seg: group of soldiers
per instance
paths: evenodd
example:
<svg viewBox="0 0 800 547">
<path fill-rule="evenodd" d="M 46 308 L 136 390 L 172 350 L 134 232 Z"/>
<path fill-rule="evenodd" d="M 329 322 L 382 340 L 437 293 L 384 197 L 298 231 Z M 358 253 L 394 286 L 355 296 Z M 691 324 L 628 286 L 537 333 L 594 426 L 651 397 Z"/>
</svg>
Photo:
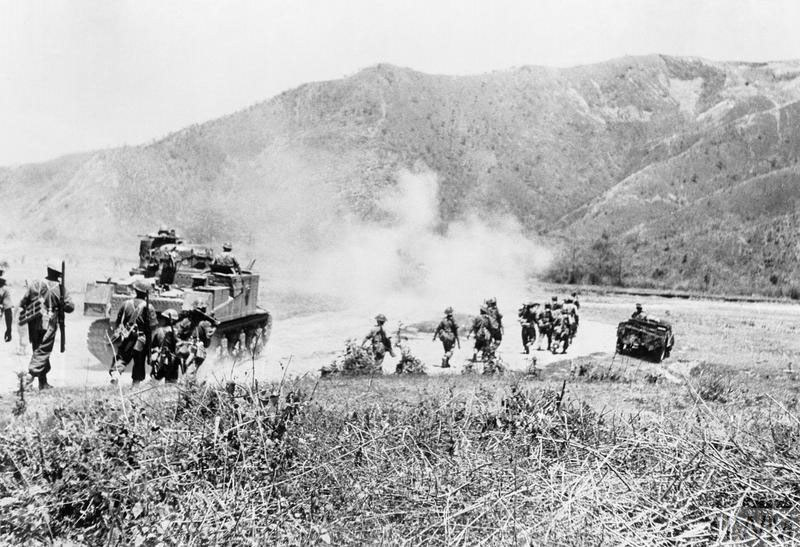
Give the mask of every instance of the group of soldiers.
<svg viewBox="0 0 800 547">
<path fill-rule="evenodd" d="M 571 296 L 565 297 L 562 302 L 557 296 L 552 296 L 550 302 L 546 302 L 543 306 L 536 302 L 530 301 L 525 302 L 517 313 L 521 327 L 521 334 L 523 350 L 527 355 L 531 349 L 535 344 L 538 350 L 542 350 L 542 342 L 547 339 L 546 349 L 554 352 L 560 349 L 564 354 L 577 333 L 579 322 L 579 314 L 580 304 L 577 294 L 573 292 Z"/>
<path fill-rule="evenodd" d="M 184 373 L 197 370 L 204 361 L 215 330 L 216 320 L 208 315 L 205 301 L 195 301 L 191 310 L 182 317 L 177 310 L 168 309 L 157 314 L 148 297 L 152 286 L 142 280 L 133 282 L 135 296 L 120 307 L 113 326 L 113 335 L 109 336 L 114 355 L 109 372 L 112 383 L 117 383 L 128 364 L 133 363 L 131 376 L 134 386 L 146 379 L 147 364 L 151 367 L 150 376 L 156 380 L 177 381 L 180 371 Z M 21 316 L 25 318 L 32 354 L 28 369 L 27 387 L 38 379 L 40 391 L 51 388 L 47 376 L 51 369 L 50 358 L 55 346 L 60 323 L 63 329 L 63 314 L 74 312 L 75 306 L 63 283 L 63 266 L 49 261 L 45 279 L 35 281 L 28 285 L 19 305 Z M 4 270 L 0 269 L 0 321 L 5 323 L 4 342 L 12 342 L 13 302 L 4 277 Z M 212 265 L 212 271 L 220 271 L 241 273 L 241 269 L 230 244 L 226 243 Z"/>
<path fill-rule="evenodd" d="M 116 350 L 109 372 L 112 383 L 117 383 L 128 364 L 132 362 L 132 381 L 135 386 L 146 379 L 146 365 L 150 365 L 152 378 L 170 383 L 177 381 L 180 373 L 195 372 L 205 360 L 215 329 L 215 320 L 208 315 L 205 302 L 199 300 L 194 303 L 191 311 L 182 318 L 176 310 L 168 309 L 157 314 L 154 307 L 149 303 L 148 294 L 151 286 L 142 280 L 133 283 L 135 298 L 126 301 L 119 310 L 114 325 L 114 334 L 111 340 Z M 159 324 L 158 315 L 162 318 Z"/>
<path fill-rule="evenodd" d="M 578 331 L 580 303 L 577 294 L 573 292 L 571 296 L 565 297 L 562 301 L 556 296 L 542 306 L 538 303 L 526 301 L 519 310 L 518 314 L 521 330 L 523 352 L 529 354 L 533 346 L 539 344 L 537 349 L 542 350 L 542 342 L 547 339 L 547 349 L 555 352 L 556 344 L 564 354 Z M 471 361 L 476 362 L 480 356 L 481 361 L 491 360 L 502 342 L 504 333 L 503 315 L 498 308 L 497 299 L 493 297 L 485 300 L 479 310 L 479 314 L 472 319 L 467 332 L 467 339 L 472 337 L 474 341 Z M 438 324 L 433 333 L 433 341 L 440 340 L 444 352 L 441 363 L 441 368 L 449 368 L 451 359 L 456 347 L 460 349 L 459 327 L 454 317 L 453 307 L 447 307 L 444 311 L 444 316 Z M 385 330 L 386 316 L 379 313 L 376 317 L 376 324 L 364 338 L 362 344 L 371 348 L 377 366 L 381 366 L 387 352 L 394 358 L 393 344 L 390 337 Z"/>
</svg>

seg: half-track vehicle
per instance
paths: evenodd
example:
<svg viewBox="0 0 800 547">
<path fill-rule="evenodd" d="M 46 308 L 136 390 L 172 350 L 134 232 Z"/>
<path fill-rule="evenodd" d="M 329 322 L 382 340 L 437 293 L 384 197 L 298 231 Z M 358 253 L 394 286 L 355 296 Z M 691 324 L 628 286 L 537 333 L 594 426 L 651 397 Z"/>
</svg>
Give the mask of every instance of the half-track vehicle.
<svg viewBox="0 0 800 547">
<path fill-rule="evenodd" d="M 187 244 L 171 230 L 162 230 L 144 237 L 140 242 L 138 266 L 130 270 L 129 276 L 121 279 L 106 279 L 86 284 L 84 315 L 98 318 L 90 325 L 87 340 L 89 351 L 104 364 L 110 364 L 115 353 L 110 340 L 110 328 L 124 302 L 134 297 L 133 282 L 143 280 L 151 286 L 149 301 L 158 314 L 172 308 L 182 316 L 189 313 L 197 302 L 205 302 L 207 313 L 218 322 L 210 350 L 225 349 L 229 354 L 245 350 L 260 351 L 269 339 L 272 323 L 271 314 L 258 306 L 259 288 L 259 275 L 247 270 L 237 273 L 229 271 L 214 271 L 211 267 L 215 256 L 213 250 L 206 245 Z"/>
<path fill-rule="evenodd" d="M 653 317 L 630 318 L 618 324 L 617 332 L 616 351 L 621 354 L 636 354 L 648 356 L 657 362 L 669 357 L 674 345 L 674 336 L 670 324 Z"/>
</svg>

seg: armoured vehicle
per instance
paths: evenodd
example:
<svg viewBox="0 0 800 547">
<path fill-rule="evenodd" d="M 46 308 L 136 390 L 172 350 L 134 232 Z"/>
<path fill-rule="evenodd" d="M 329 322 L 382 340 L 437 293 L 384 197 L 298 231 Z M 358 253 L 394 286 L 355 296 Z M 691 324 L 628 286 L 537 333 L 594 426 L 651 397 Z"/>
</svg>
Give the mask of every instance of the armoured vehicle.
<svg viewBox="0 0 800 547">
<path fill-rule="evenodd" d="M 108 279 L 86 284 L 84 315 L 98 318 L 90 326 L 87 342 L 90 352 L 103 363 L 111 363 L 114 352 L 109 336 L 111 324 L 123 303 L 135 296 L 132 285 L 136 280 L 143 279 L 151 285 L 150 302 L 158 313 L 172 308 L 182 315 L 189 312 L 197 301 L 205 302 L 208 312 L 218 323 L 211 349 L 224 348 L 230 353 L 246 348 L 260 350 L 267 341 L 271 332 L 272 320 L 270 313 L 258 306 L 259 275 L 247 270 L 237 273 L 211 269 L 215 252 L 208 246 L 185 243 L 173 230 L 160 229 L 157 233 L 144 236 L 140 242 L 138 266 L 130 270 L 128 277 L 121 279 Z"/>
<path fill-rule="evenodd" d="M 649 356 L 658 363 L 669 356 L 674 345 L 674 336 L 670 324 L 652 317 L 644 317 L 642 318 L 633 318 L 619 323 L 617 330 L 617 337 L 616 348 L 618 353 L 625 354 L 644 354 Z"/>
</svg>

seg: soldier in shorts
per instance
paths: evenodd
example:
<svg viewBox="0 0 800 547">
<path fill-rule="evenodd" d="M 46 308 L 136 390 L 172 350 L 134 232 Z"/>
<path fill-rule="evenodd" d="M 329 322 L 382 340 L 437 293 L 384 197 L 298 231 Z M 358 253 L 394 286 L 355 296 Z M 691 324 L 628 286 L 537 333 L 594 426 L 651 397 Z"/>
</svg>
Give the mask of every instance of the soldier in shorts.
<svg viewBox="0 0 800 547">
<path fill-rule="evenodd" d="M 442 360 L 442 368 L 450 368 L 450 359 L 453 354 L 453 349 L 456 344 L 460 350 L 460 342 L 458 334 L 458 327 L 453 317 L 453 311 L 452 307 L 447 307 L 444 312 L 446 316 L 441 320 L 434 333 L 433 338 L 434 342 L 438 336 L 443 345 L 444 353 Z"/>
<path fill-rule="evenodd" d="M 375 318 L 376 324 L 365 337 L 362 343 L 362 346 L 369 343 L 372 350 L 373 357 L 376 367 L 381 368 L 386 352 L 395 357 L 391 341 L 384 329 L 384 325 L 387 320 L 386 316 L 382 314 L 378 314 Z"/>
</svg>

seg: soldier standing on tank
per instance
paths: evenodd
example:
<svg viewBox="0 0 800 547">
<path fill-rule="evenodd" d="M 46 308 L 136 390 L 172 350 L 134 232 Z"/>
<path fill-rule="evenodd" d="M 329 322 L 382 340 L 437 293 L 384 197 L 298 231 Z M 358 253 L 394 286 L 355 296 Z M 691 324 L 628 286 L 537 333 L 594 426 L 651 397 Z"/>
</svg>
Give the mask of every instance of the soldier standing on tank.
<svg viewBox="0 0 800 547">
<path fill-rule="evenodd" d="M 496 298 L 493 297 L 486 300 L 486 310 L 487 308 L 489 322 L 488 327 L 490 332 L 493 348 L 496 349 L 501 344 L 504 332 L 504 329 L 502 321 L 503 317 L 497 306 Z"/>
<path fill-rule="evenodd" d="M 5 272 L 0 268 L 0 313 L 4 318 L 5 325 L 4 342 L 11 342 L 12 338 L 13 310 L 13 305 L 10 293 L 6 286 L 6 281 L 3 276 Z"/>
<path fill-rule="evenodd" d="M 442 361 L 441 368 L 450 368 L 450 359 L 453 354 L 453 348 L 456 344 L 460 350 L 460 342 L 458 334 L 458 326 L 453 317 L 453 307 L 448 307 L 444 310 L 445 316 L 440 322 L 433 335 L 433 342 L 438 337 L 443 344 L 444 354 Z"/>
<path fill-rule="evenodd" d="M 240 275 L 241 273 L 241 268 L 236 257 L 232 252 L 232 245 L 227 242 L 223 244 L 223 252 L 215 257 L 211 267 L 213 272 L 224 273 L 234 273 Z"/>
<path fill-rule="evenodd" d="M 153 333 L 158 326 L 157 316 L 153 306 L 148 304 L 147 297 L 150 288 L 148 284 L 143 281 L 136 281 L 133 286 L 135 293 L 135 297 L 124 302 L 116 317 L 114 338 L 118 345 L 114 361 L 110 369 L 111 383 L 116 384 L 128 363 L 132 360 L 133 364 L 131 377 L 134 387 L 146 378 L 146 364 Z"/>
<path fill-rule="evenodd" d="M 176 328 L 178 335 L 178 347 L 177 352 L 180 365 L 185 374 L 190 365 L 194 365 L 193 372 L 197 371 L 204 361 L 207 355 L 207 348 L 209 347 L 215 331 L 215 328 L 206 312 L 206 303 L 202 301 L 196 301 L 190 314 L 179 322 Z"/>
<path fill-rule="evenodd" d="M 472 334 L 474 341 L 473 355 L 471 360 L 475 362 L 480 351 L 483 360 L 491 343 L 491 334 L 489 328 L 489 312 L 486 306 L 481 306 L 479 315 L 474 318 L 467 336 L 467 340 Z"/>
<path fill-rule="evenodd" d="M 70 313 L 74 312 L 74 304 L 70 296 L 65 289 L 63 300 L 61 294 L 61 286 L 59 282 L 62 274 L 59 266 L 54 261 L 47 264 L 47 277 L 43 280 L 37 280 L 30 284 L 20 303 L 20 309 L 29 309 L 39 303 L 41 312 L 35 315 L 27 324 L 29 337 L 33 352 L 29 366 L 30 378 L 27 383 L 28 385 L 38 378 L 40 390 L 52 388 L 47 381 L 47 374 L 51 369 L 50 357 L 55 344 L 56 334 L 59 329 L 59 321 L 58 317 L 60 312 Z"/>
<path fill-rule="evenodd" d="M 152 370 L 151 374 L 155 380 L 163 379 L 168 383 L 173 383 L 178 380 L 179 370 L 176 354 L 177 354 L 177 333 L 175 329 L 175 325 L 178 320 L 179 316 L 178 312 L 173 309 L 168 309 L 161 313 L 164 325 L 158 328 L 153 337 L 151 352 L 151 362 Z"/>
<path fill-rule="evenodd" d="M 637 303 L 635 307 L 635 311 L 630 318 L 635 319 L 644 319 L 645 315 L 643 311 L 643 309 L 642 304 L 638 303 Z"/>
<path fill-rule="evenodd" d="M 386 352 L 395 357 L 391 340 L 384 330 L 384 325 L 388 319 L 382 314 L 378 314 L 375 318 L 376 324 L 365 337 L 361 345 L 363 346 L 369 343 L 372 350 L 374 360 L 376 368 L 381 368 Z"/>
</svg>

